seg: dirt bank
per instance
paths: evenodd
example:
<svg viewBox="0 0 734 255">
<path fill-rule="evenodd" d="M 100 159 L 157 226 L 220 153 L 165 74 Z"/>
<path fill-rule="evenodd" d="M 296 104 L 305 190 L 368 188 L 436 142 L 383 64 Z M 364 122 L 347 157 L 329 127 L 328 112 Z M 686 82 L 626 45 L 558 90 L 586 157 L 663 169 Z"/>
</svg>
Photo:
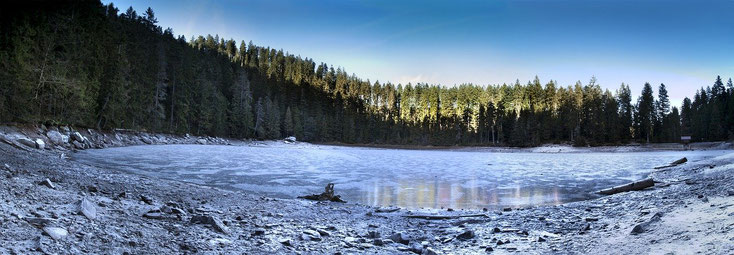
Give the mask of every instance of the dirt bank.
<svg viewBox="0 0 734 255">
<path fill-rule="evenodd" d="M 256 254 L 285 253 L 325 254 L 344 253 L 409 253 L 483 254 L 489 251 L 500 254 L 514 252 L 542 254 L 557 253 L 601 254 L 618 253 L 695 253 L 726 254 L 734 249 L 734 153 L 698 162 L 691 162 L 652 173 L 651 177 L 660 182 L 652 189 L 618 194 L 588 201 L 507 211 L 429 211 L 387 210 L 359 205 L 270 198 L 175 181 L 159 179 L 80 164 L 61 156 L 86 147 L 146 144 L 143 137 L 154 143 L 184 143 L 215 142 L 225 144 L 239 142 L 221 139 L 132 133 L 102 133 L 92 130 L 77 131 L 84 137 L 69 138 L 73 141 L 38 150 L 34 139 L 47 139 L 52 128 L 38 132 L 5 127 L 0 133 L 0 168 L 0 253 L 117 254 L 175 254 L 188 253 L 221 254 L 241 253 Z M 423 214 L 458 215 L 472 214 L 476 217 L 430 220 L 404 217 Z M 21 135 L 35 143 L 17 142 Z"/>
</svg>

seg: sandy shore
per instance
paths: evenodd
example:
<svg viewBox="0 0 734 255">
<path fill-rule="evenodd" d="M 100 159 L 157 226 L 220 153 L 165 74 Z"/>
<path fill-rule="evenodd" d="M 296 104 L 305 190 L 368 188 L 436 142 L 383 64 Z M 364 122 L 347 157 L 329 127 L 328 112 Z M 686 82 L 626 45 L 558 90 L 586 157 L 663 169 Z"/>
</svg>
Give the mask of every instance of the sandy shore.
<svg viewBox="0 0 734 255">
<path fill-rule="evenodd" d="M 587 201 L 506 211 L 433 211 L 385 210 L 361 205 L 272 198 L 169 180 L 164 180 L 81 164 L 64 157 L 77 149 L 137 144 L 180 143 L 208 143 L 229 144 L 238 142 L 225 139 L 131 133 L 102 133 L 87 129 L 79 133 L 90 142 L 86 145 L 55 145 L 46 138 L 44 150 L 16 142 L 17 135 L 24 135 L 32 141 L 41 138 L 51 130 L 20 130 L 6 127 L 0 131 L 5 142 L 0 143 L 0 196 L 3 202 L 0 208 L 0 253 L 101 254 L 270 254 L 274 253 L 295 254 L 375 253 L 382 254 L 484 254 L 490 251 L 494 253 L 567 254 L 688 254 L 700 252 L 707 254 L 727 254 L 734 249 L 734 153 L 653 172 L 650 176 L 659 182 L 654 188 L 618 194 Z M 404 216 L 424 214 L 451 215 L 476 215 L 472 217 L 437 220 L 415 219 Z M 639 225 L 639 231 L 632 232 Z"/>
</svg>

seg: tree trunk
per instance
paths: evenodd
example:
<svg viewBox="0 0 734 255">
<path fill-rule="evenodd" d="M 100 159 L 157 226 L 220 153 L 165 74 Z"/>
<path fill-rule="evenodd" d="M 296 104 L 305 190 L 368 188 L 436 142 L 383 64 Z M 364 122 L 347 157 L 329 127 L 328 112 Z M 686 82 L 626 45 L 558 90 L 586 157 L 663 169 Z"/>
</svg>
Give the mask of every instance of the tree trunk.
<svg viewBox="0 0 734 255">
<path fill-rule="evenodd" d="M 607 189 L 602 190 L 598 192 L 599 194 L 606 195 L 610 195 L 624 192 L 641 190 L 650 187 L 654 186 L 654 182 L 652 178 L 647 179 L 622 185 Z"/>
</svg>

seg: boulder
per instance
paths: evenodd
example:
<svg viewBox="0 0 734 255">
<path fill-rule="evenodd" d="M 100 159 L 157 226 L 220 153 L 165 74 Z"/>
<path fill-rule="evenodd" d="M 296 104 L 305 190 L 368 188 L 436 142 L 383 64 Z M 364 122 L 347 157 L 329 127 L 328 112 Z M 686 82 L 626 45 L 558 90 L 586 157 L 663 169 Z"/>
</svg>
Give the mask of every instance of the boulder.
<svg viewBox="0 0 734 255">
<path fill-rule="evenodd" d="M 43 150 L 45 147 L 45 143 L 44 141 L 40 139 L 36 139 L 35 142 L 35 146 L 38 150 L 39 149 Z"/>
<path fill-rule="evenodd" d="M 78 132 L 73 132 L 71 135 L 72 140 L 74 141 L 78 141 L 80 143 L 85 143 L 87 139 Z"/>
<path fill-rule="evenodd" d="M 64 136 L 60 132 L 53 130 L 46 132 L 46 135 L 51 143 L 54 145 L 62 145 L 68 142 L 68 136 L 67 136 L 65 141 Z"/>
<path fill-rule="evenodd" d="M 297 137 L 291 136 L 287 137 L 284 140 L 285 142 L 290 143 L 295 143 L 297 141 L 296 138 Z"/>
<path fill-rule="evenodd" d="M 23 137 L 21 137 L 16 139 L 16 141 L 19 143 L 29 147 L 34 148 L 36 147 L 36 143 L 30 139 Z"/>
<path fill-rule="evenodd" d="M 62 228 L 56 227 L 44 227 L 43 229 L 44 233 L 45 233 L 55 240 L 59 240 L 64 239 L 67 235 L 68 237 L 68 231 Z"/>
</svg>

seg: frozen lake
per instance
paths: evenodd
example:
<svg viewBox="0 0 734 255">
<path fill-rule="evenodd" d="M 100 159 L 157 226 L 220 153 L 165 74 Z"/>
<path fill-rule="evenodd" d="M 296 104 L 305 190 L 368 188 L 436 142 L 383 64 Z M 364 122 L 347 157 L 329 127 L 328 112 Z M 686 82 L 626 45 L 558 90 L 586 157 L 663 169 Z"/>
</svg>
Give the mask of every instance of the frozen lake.
<svg viewBox="0 0 734 255">
<path fill-rule="evenodd" d="M 692 161 L 723 154 L 727 151 L 685 151 L 606 153 L 530 153 L 512 152 L 506 153 L 471 151 L 381 149 L 331 146 L 270 144 L 261 146 L 173 145 L 136 146 L 82 151 L 73 155 L 75 160 L 93 165 L 112 168 L 153 176 L 241 190 L 248 192 L 286 198 L 321 192 L 327 183 L 334 182 L 337 195 L 348 201 L 371 205 L 388 206 L 393 205 L 408 208 L 482 208 L 515 207 L 561 203 L 594 198 L 593 191 L 643 178 L 656 166 L 684 157 Z"/>
</svg>

